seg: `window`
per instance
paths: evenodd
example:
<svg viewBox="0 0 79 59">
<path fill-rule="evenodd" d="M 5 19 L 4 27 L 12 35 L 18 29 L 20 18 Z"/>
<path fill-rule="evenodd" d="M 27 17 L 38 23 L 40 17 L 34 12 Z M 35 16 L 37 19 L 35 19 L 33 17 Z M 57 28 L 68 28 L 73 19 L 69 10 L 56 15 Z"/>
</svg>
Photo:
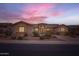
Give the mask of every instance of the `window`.
<svg viewBox="0 0 79 59">
<path fill-rule="evenodd" d="M 42 29 L 44 29 L 44 26 L 41 26 Z"/>
<path fill-rule="evenodd" d="M 19 27 L 19 32 L 24 32 L 24 27 Z"/>
<path fill-rule="evenodd" d="M 48 28 L 45 30 L 50 31 L 50 29 Z"/>
<path fill-rule="evenodd" d="M 38 31 L 38 28 L 35 28 L 35 31 Z"/>
<path fill-rule="evenodd" d="M 65 28 L 61 28 L 61 31 L 64 32 L 65 30 Z"/>
</svg>

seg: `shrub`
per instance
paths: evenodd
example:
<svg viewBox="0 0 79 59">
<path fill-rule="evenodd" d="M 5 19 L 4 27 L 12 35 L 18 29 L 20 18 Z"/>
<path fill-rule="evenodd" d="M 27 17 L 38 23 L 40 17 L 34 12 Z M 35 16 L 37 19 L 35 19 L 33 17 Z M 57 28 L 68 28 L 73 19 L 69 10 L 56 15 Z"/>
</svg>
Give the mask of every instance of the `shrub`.
<svg viewBox="0 0 79 59">
<path fill-rule="evenodd" d="M 23 37 L 19 37 L 16 39 L 20 40 L 23 40 Z"/>
<path fill-rule="evenodd" d="M 37 32 L 33 32 L 33 36 L 38 37 L 39 37 L 39 34 Z"/>
<path fill-rule="evenodd" d="M 14 40 L 17 38 L 15 37 L 10 37 Z"/>
<path fill-rule="evenodd" d="M 44 40 L 44 37 L 40 37 L 40 40 Z"/>
<path fill-rule="evenodd" d="M 23 36 L 25 37 L 28 36 L 27 33 Z"/>
<path fill-rule="evenodd" d="M 58 38 L 55 36 L 51 37 L 54 38 Z"/>
<path fill-rule="evenodd" d="M 12 32 L 10 31 L 5 31 L 5 35 L 8 37 L 12 35 Z"/>
</svg>

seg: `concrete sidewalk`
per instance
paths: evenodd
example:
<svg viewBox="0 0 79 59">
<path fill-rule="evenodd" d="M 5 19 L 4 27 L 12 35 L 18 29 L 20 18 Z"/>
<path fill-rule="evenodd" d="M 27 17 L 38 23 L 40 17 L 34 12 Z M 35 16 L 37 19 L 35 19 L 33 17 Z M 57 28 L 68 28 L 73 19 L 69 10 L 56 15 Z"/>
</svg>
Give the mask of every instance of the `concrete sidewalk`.
<svg viewBox="0 0 79 59">
<path fill-rule="evenodd" d="M 79 41 L 59 41 L 47 40 L 0 40 L 0 43 L 13 43 L 11 44 L 15 43 L 18 44 L 16 43 L 21 44 L 79 44 Z"/>
</svg>

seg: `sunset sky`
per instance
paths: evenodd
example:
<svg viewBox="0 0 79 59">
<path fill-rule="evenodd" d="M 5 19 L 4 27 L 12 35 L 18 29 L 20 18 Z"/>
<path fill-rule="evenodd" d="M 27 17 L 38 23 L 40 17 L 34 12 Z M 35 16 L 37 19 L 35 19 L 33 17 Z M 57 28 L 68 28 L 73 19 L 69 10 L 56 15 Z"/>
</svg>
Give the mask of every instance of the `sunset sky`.
<svg viewBox="0 0 79 59">
<path fill-rule="evenodd" d="M 75 3 L 62 3 L 64 4 L 57 3 L 59 4 L 55 3 L 27 3 L 25 4 L 23 3 L 24 4 L 20 3 L 15 4 L 13 3 L 8 3 L 10 4 L 6 3 L 4 4 L 0 4 L 0 22 L 10 22 L 14 23 L 19 21 L 23 21 L 22 20 L 29 23 L 33 24 L 38 23 L 44 23 L 55 24 L 59 24 L 74 25 L 79 25 L 79 4 Z"/>
</svg>

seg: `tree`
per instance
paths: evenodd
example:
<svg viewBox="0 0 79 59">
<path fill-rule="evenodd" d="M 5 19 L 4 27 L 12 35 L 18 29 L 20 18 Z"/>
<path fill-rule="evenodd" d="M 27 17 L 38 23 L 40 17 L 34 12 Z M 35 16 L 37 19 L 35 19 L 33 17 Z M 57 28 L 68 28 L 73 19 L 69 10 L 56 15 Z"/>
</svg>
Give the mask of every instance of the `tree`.
<svg viewBox="0 0 79 59">
<path fill-rule="evenodd" d="M 6 30 L 5 33 L 6 36 L 11 36 L 12 32 L 10 30 Z"/>
</svg>

